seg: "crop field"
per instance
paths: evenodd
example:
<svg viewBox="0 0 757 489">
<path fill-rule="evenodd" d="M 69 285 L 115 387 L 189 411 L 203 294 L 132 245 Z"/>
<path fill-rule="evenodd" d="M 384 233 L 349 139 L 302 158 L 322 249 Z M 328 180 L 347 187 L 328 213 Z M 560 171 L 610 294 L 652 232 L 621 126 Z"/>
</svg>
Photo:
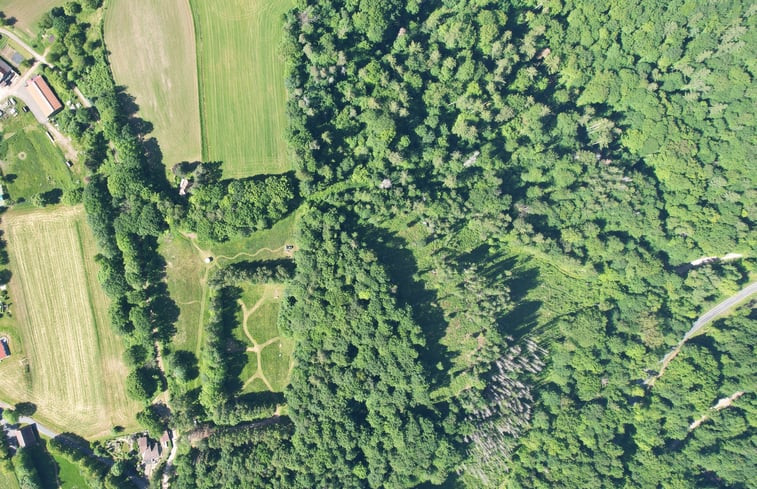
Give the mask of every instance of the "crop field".
<svg viewBox="0 0 757 489">
<path fill-rule="evenodd" d="M 216 0 L 212 2 L 192 0 L 191 4 L 195 23 L 200 89 L 200 104 L 202 124 L 203 160 L 222 162 L 225 178 L 236 178 L 268 173 L 282 173 L 290 170 L 284 138 L 285 122 L 285 99 L 283 62 L 279 49 L 283 33 L 283 14 L 293 6 L 292 0 Z"/>
<path fill-rule="evenodd" d="M 50 10 L 53 6 L 62 5 L 66 2 L 62 0 L 0 0 L 0 11 L 3 11 L 7 17 L 11 17 L 16 19 L 15 29 L 22 34 L 31 38 L 35 37 L 38 31 L 37 24 L 43 14 Z"/>
<path fill-rule="evenodd" d="M 66 167 L 64 157 L 60 150 L 50 142 L 44 131 L 30 113 L 24 113 L 19 110 L 19 116 L 4 119 L 0 124 L 0 131 L 2 131 L 2 143 L 0 143 L 0 166 L 7 182 L 6 193 L 17 202 L 27 200 L 34 194 L 47 192 L 53 189 L 67 189 L 77 186 L 79 177 Z"/>
<path fill-rule="evenodd" d="M 3 219 L 13 275 L 9 287 L 20 344 L 11 344 L 12 356 L 0 364 L 0 396 L 8 402 L 29 401 L 37 406 L 36 418 L 62 430 L 71 430 L 83 436 L 93 438 L 107 435 L 111 426 L 118 425 L 130 429 L 136 426 L 134 417 L 140 406 L 126 397 L 124 382 L 127 370 L 122 361 L 122 343 L 109 326 L 107 315 L 107 298 L 97 282 L 97 266 L 92 258 L 98 250 L 86 222 L 83 207 L 77 206 L 30 212 L 8 212 Z"/>
<path fill-rule="evenodd" d="M 198 161 L 202 157 L 199 102 L 194 25 L 191 11 L 187 0 L 142 0 L 136 3 L 132 0 L 110 0 L 105 17 L 105 41 L 110 52 L 109 59 L 117 83 L 126 87 L 126 91 L 136 99 L 140 117 L 153 124 L 152 135 L 158 140 L 165 165 L 169 168 L 180 161 Z"/>
</svg>

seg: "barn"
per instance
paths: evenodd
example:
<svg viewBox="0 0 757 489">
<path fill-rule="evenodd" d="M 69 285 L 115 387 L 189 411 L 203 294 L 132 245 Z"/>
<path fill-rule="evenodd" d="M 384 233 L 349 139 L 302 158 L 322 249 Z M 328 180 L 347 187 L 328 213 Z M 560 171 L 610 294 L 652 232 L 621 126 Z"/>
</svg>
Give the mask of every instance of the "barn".
<svg viewBox="0 0 757 489">
<path fill-rule="evenodd" d="M 63 107 L 60 101 L 55 95 L 47 83 L 41 75 L 36 75 L 27 82 L 26 87 L 31 96 L 46 118 L 49 117 L 59 111 Z"/>
</svg>

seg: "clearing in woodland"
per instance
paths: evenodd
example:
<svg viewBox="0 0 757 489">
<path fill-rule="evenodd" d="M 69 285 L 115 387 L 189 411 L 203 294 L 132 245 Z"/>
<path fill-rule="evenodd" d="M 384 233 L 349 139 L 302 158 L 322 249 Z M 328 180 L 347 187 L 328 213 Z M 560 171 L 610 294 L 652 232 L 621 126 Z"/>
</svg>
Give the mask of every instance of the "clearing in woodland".
<svg viewBox="0 0 757 489">
<path fill-rule="evenodd" d="M 62 431 L 72 431 L 89 438 L 104 437 L 115 424 L 130 429 L 136 427 L 135 415 L 140 406 L 127 398 L 125 390 L 126 367 L 122 361 L 123 345 L 109 325 L 106 297 L 97 280 L 97 266 L 93 258 L 97 252 L 96 243 L 87 224 L 83 207 L 77 206 L 24 212 L 8 212 L 3 219 L 3 226 L 8 244 L 12 277 L 9 287 L 16 329 L 9 337 L 20 340 L 11 344 L 12 356 L 0 364 L 0 398 L 8 402 L 32 402 L 38 407 L 34 417 Z"/>
<path fill-rule="evenodd" d="M 116 82 L 124 86 L 139 107 L 139 116 L 153 124 L 153 136 L 158 140 L 165 165 L 169 168 L 180 161 L 199 161 L 202 155 L 194 24 L 188 0 L 141 0 L 137 8 L 132 0 L 110 0 L 105 19 L 105 40 L 110 53 L 109 58 Z"/>
<path fill-rule="evenodd" d="M 279 50 L 284 33 L 283 16 L 293 5 L 292 0 L 228 0 L 202 1 L 191 0 L 197 38 L 197 57 L 199 70 L 203 155 L 204 161 L 222 161 L 225 178 L 236 178 L 269 173 L 282 173 L 290 170 L 284 136 L 286 122 L 285 111 L 284 62 Z"/>
</svg>

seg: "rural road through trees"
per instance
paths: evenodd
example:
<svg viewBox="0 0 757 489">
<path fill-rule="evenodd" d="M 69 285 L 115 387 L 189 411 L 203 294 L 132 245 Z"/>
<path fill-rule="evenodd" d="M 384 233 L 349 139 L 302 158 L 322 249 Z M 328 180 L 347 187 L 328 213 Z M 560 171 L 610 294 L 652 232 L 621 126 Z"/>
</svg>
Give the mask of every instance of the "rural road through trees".
<svg viewBox="0 0 757 489">
<path fill-rule="evenodd" d="M 647 378 L 644 383 L 649 389 L 655 381 L 662 376 L 669 363 L 679 352 L 682 346 L 702 328 L 712 321 L 757 292 L 757 282 L 752 282 L 737 293 L 719 303 L 706 312 L 697 319 L 691 328 L 684 336 L 674 349 L 669 352 L 661 361 L 661 367 L 658 373 Z"/>
<path fill-rule="evenodd" d="M 43 55 L 38 54 L 34 49 L 27 44 L 15 34 L 11 31 L 0 27 L 0 34 L 6 36 L 18 44 L 30 53 L 35 60 L 42 63 L 49 65 L 50 64 Z"/>
</svg>

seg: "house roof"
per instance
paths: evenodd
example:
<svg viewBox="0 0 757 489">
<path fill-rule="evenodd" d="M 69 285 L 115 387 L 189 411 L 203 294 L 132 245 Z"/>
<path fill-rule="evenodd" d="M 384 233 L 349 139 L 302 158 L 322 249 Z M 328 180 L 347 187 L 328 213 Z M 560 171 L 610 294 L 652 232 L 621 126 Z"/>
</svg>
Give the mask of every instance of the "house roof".
<svg viewBox="0 0 757 489">
<path fill-rule="evenodd" d="M 37 442 L 39 437 L 37 429 L 36 424 L 30 424 L 21 427 L 16 430 L 16 436 L 18 443 L 20 447 L 24 447 L 33 445 Z"/>
<path fill-rule="evenodd" d="M 0 360 L 8 357 L 11 353 L 7 341 L 3 338 L 0 342 Z M 0 200 L 2 200 L 2 198 L 0 195 Z"/>
<path fill-rule="evenodd" d="M 8 74 L 9 73 L 14 73 L 14 71 L 12 67 L 7 63 L 4 60 L 0 59 L 0 73 L 4 76 Z"/>
<path fill-rule="evenodd" d="M 32 96 L 40 107 L 49 115 L 55 112 L 63 107 L 61 103 L 52 91 L 48 84 L 41 75 L 36 75 L 29 80 L 27 87 Z"/>
<path fill-rule="evenodd" d="M 142 436 L 137 439 L 137 442 L 139 453 L 145 463 L 152 463 L 158 460 L 162 452 L 161 446 L 159 444 L 145 436 Z"/>
</svg>

